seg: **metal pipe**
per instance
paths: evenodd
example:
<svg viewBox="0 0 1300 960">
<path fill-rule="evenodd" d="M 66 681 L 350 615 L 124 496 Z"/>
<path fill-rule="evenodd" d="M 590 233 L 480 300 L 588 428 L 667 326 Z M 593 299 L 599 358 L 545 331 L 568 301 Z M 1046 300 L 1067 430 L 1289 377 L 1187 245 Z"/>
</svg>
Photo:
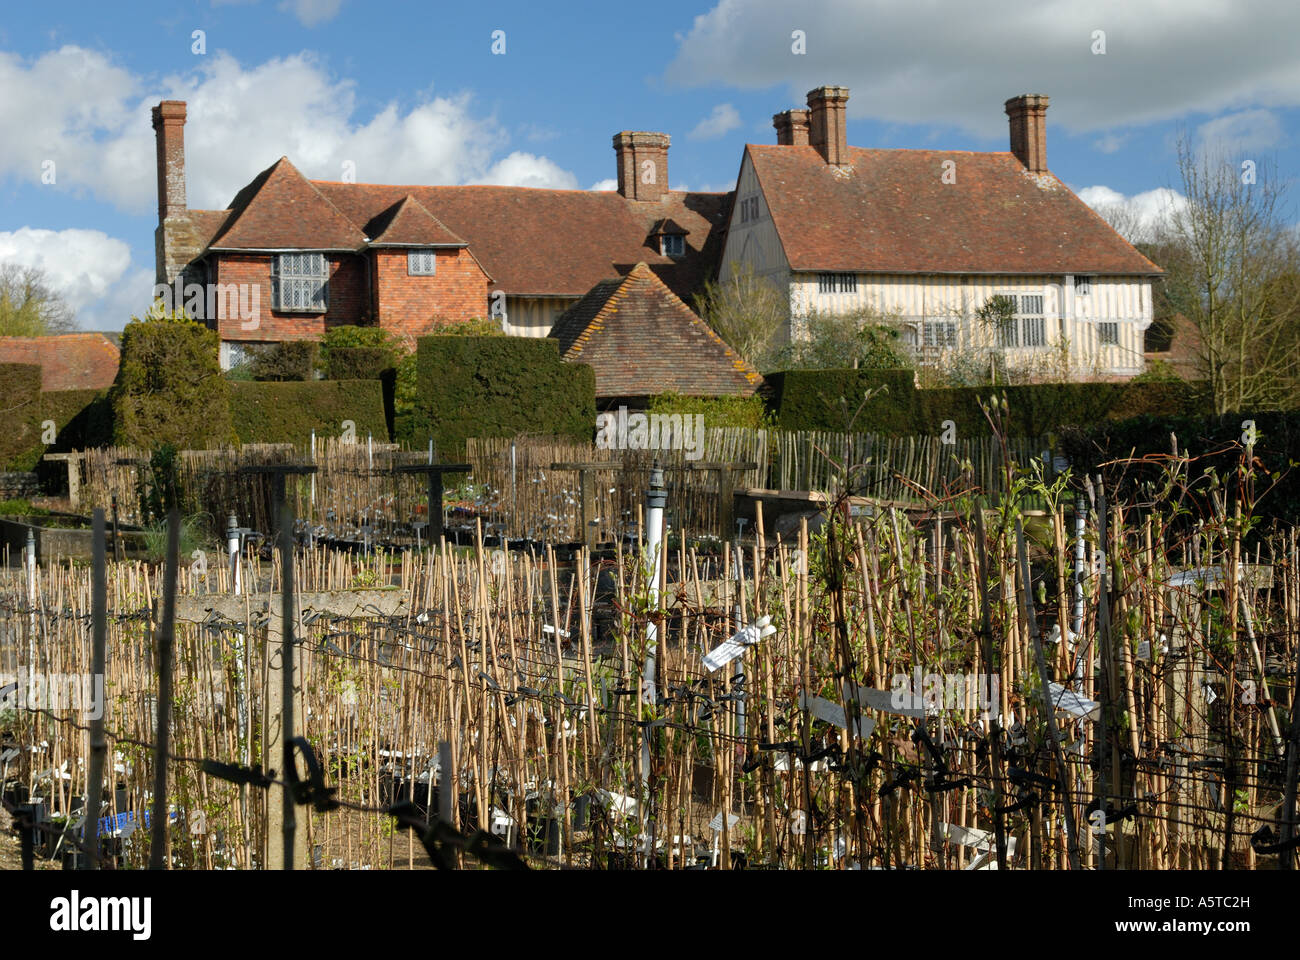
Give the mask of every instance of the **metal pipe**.
<svg viewBox="0 0 1300 960">
<path fill-rule="evenodd" d="M 646 502 L 646 562 L 650 578 L 649 592 L 651 611 L 657 610 L 659 598 L 659 585 L 662 577 L 663 561 L 662 537 L 664 508 L 666 504 L 666 493 L 662 469 L 657 459 L 652 466 Z M 657 626 L 651 613 L 652 618 L 647 627 L 646 637 L 647 641 L 644 674 L 644 702 L 653 705 L 657 702 L 656 687 L 656 662 Z M 650 731 L 647 726 L 643 742 L 642 757 L 642 782 L 648 786 L 650 767 Z"/>
</svg>

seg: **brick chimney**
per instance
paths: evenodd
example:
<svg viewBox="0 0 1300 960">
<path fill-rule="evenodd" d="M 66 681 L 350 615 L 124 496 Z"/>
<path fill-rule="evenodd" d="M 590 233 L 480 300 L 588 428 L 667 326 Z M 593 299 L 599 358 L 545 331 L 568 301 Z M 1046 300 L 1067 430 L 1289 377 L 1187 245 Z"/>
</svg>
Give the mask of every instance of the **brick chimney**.
<svg viewBox="0 0 1300 960">
<path fill-rule="evenodd" d="M 834 86 L 822 86 L 807 93 L 807 104 L 810 117 L 809 130 L 809 142 L 823 157 L 827 164 L 842 165 L 849 162 L 845 123 L 846 105 L 849 95 L 849 88 Z"/>
<path fill-rule="evenodd" d="M 774 115 L 773 124 L 777 133 L 777 145 L 807 145 L 809 141 L 809 109 L 790 109 Z"/>
<path fill-rule="evenodd" d="M 152 109 L 152 122 L 156 137 L 159 222 L 187 214 L 185 175 L 184 128 L 186 117 L 186 103 L 182 101 L 162 101 Z"/>
<path fill-rule="evenodd" d="M 617 172 L 618 192 L 626 198 L 641 201 L 659 201 L 668 190 L 668 152 L 671 137 L 662 133 L 639 131 L 622 131 L 613 136 L 613 146 L 617 155 Z"/>
<path fill-rule="evenodd" d="M 1037 175 L 1047 172 L 1045 133 L 1045 116 L 1049 103 L 1049 97 L 1041 94 L 1024 94 L 1005 101 L 1005 110 L 1009 118 L 1010 134 L 1010 150 L 1030 172 Z"/>
</svg>

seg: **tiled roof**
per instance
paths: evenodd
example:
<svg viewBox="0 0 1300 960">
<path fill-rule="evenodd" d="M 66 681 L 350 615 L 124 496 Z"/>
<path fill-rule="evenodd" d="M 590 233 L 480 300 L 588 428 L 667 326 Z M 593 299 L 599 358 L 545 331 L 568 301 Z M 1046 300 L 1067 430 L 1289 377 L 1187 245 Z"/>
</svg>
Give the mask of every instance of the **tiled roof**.
<svg viewBox="0 0 1300 960">
<path fill-rule="evenodd" d="M 379 215 L 366 225 L 364 232 L 375 246 L 394 245 L 464 246 L 466 242 L 449 230 L 411 195 L 407 194 L 404 198 Z"/>
<path fill-rule="evenodd" d="M 792 270 L 884 273 L 1061 274 L 1151 275 L 1161 273 L 1052 174 L 1031 175 L 1011 153 L 849 148 L 850 166 L 841 168 L 826 164 L 814 147 L 749 145 L 747 151 Z M 944 183 L 945 169 L 955 174 L 955 182 Z"/>
<path fill-rule="evenodd" d="M 224 227 L 210 246 L 219 250 L 299 249 L 338 250 L 360 249 L 365 246 L 366 237 L 359 227 L 337 210 L 287 159 L 283 157 L 241 191 L 231 205 L 231 214 Z"/>
<path fill-rule="evenodd" d="M 101 333 L 76 333 L 42 337 L 0 337 L 0 363 L 19 363 L 39 365 L 42 369 L 42 391 L 85 389 L 103 389 L 113 385 L 120 361 L 119 349 Z"/>
<path fill-rule="evenodd" d="M 231 217 L 232 211 L 228 209 L 216 211 L 191 209 L 187 211 L 193 233 L 198 241 L 200 250 L 206 248 L 222 230 Z"/>
<path fill-rule="evenodd" d="M 680 225 L 670 218 L 665 218 L 658 221 L 651 226 L 650 235 L 654 236 L 661 235 L 672 235 L 674 234 L 683 235 L 690 234 L 688 230 Z"/>
<path fill-rule="evenodd" d="M 582 191 L 493 186 L 399 186 L 350 184 L 316 181 L 313 186 L 354 224 L 363 225 L 410 194 L 453 233 L 467 241 L 472 252 L 501 291 L 517 295 L 581 296 L 604 278 L 627 273 L 637 262 L 646 262 L 679 296 L 690 298 L 712 274 L 721 253 L 722 235 L 729 206 L 729 194 L 669 192 L 658 202 L 634 202 L 613 191 Z M 685 256 L 677 260 L 663 255 L 648 242 L 653 225 L 669 217 L 689 232 Z"/>
<path fill-rule="evenodd" d="M 638 263 L 625 277 L 602 280 L 558 319 L 549 336 L 558 340 L 562 356 L 569 361 L 590 364 L 595 372 L 597 397 L 644 397 L 670 392 L 692 396 L 751 395 L 761 382 L 761 376 L 730 348 L 643 263 Z"/>
</svg>

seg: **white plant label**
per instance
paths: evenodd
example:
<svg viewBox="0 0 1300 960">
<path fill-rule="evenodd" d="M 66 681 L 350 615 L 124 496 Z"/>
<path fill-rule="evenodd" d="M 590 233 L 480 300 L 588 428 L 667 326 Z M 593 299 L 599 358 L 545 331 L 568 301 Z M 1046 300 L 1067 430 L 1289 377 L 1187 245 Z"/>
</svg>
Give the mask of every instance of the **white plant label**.
<svg viewBox="0 0 1300 960">
<path fill-rule="evenodd" d="M 770 623 L 771 617 L 765 616 L 754 623 L 744 627 L 731 638 L 712 650 L 701 659 L 708 672 L 714 672 L 742 655 L 747 647 L 757 644 L 762 638 L 773 635 L 776 631 Z"/>
</svg>

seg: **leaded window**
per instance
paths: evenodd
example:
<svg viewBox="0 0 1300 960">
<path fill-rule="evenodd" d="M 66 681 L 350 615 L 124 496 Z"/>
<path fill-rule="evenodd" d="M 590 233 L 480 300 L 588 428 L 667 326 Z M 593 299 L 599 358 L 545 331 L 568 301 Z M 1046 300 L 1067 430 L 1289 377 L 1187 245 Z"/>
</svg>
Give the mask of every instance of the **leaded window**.
<svg viewBox="0 0 1300 960">
<path fill-rule="evenodd" d="M 434 249 L 413 249 L 408 252 L 408 276 L 433 276 L 436 272 L 436 255 Z"/>
<path fill-rule="evenodd" d="M 291 253 L 278 255 L 274 258 L 272 275 L 273 297 L 276 310 L 292 312 L 325 312 L 328 307 L 328 265 L 324 253 Z"/>
</svg>

